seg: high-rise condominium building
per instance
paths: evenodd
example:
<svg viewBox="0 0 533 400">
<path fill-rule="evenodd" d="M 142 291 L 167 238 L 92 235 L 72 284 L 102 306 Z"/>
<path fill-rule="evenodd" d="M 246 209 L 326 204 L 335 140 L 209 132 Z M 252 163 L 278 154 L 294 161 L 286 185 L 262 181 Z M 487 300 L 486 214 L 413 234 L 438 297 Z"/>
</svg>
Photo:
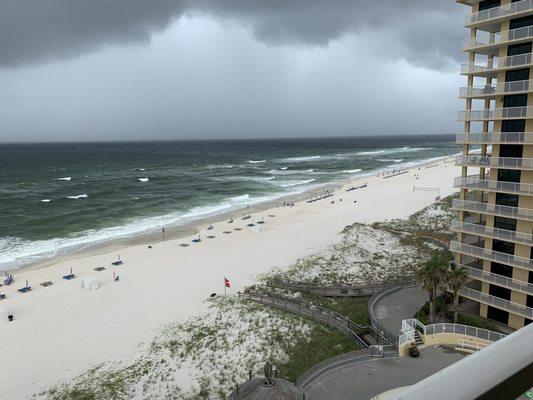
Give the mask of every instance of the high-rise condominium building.
<svg viewBox="0 0 533 400">
<path fill-rule="evenodd" d="M 461 189 L 460 198 L 454 201 L 454 208 L 459 211 L 458 220 L 453 223 L 453 230 L 458 233 L 457 241 L 451 243 L 451 249 L 456 255 L 456 261 L 465 267 L 472 281 L 460 292 L 462 297 L 479 302 L 479 315 L 519 329 L 533 320 L 533 82 L 532 78 L 533 0 L 456 0 L 472 8 L 465 17 L 465 27 L 470 30 L 470 36 L 463 41 L 462 48 L 468 56 L 468 62 L 462 65 L 461 74 L 466 76 L 467 86 L 460 89 L 460 97 L 465 99 L 465 110 L 459 113 L 459 119 L 464 122 L 464 132 L 457 135 L 457 142 L 463 145 L 462 156 L 458 157 L 457 164 L 462 167 L 461 177 L 456 178 L 455 186 Z"/>
</svg>

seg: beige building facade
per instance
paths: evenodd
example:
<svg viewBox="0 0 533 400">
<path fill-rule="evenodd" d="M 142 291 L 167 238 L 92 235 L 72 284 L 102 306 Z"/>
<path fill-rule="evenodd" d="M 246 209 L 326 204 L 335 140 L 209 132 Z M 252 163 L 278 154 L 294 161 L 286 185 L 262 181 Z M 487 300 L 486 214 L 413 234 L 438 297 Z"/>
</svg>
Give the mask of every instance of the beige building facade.
<svg viewBox="0 0 533 400">
<path fill-rule="evenodd" d="M 470 34 L 462 43 L 462 49 L 468 56 L 467 62 L 461 66 L 461 74 L 466 77 L 466 86 L 460 89 L 460 98 L 465 99 L 465 109 L 459 112 L 459 120 L 464 122 L 464 132 L 457 135 L 457 143 L 462 144 L 462 154 L 456 161 L 461 168 L 461 176 L 456 178 L 455 186 L 461 189 L 460 196 L 453 204 L 458 213 L 458 220 L 453 222 L 453 229 L 457 234 L 457 240 L 451 243 L 451 249 L 455 254 L 457 263 L 465 267 L 471 280 L 461 292 L 462 297 L 478 302 L 480 315 L 518 329 L 533 321 L 533 72 L 532 46 L 533 42 L 533 0 L 457 0 L 457 2 L 469 6 L 464 23 Z"/>
</svg>

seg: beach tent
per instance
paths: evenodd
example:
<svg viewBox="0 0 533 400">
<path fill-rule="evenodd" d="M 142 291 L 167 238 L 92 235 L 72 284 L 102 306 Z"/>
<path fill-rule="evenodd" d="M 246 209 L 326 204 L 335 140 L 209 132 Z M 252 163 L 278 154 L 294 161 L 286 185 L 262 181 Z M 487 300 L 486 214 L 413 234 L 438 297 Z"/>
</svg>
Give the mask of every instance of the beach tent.
<svg viewBox="0 0 533 400">
<path fill-rule="evenodd" d="M 98 289 L 99 287 L 99 280 L 93 277 L 87 277 L 82 280 L 82 287 L 88 290 Z"/>
<path fill-rule="evenodd" d="M 5 309 L 0 307 L 0 320 L 3 321 L 7 321 L 8 317 L 8 313 Z"/>
</svg>

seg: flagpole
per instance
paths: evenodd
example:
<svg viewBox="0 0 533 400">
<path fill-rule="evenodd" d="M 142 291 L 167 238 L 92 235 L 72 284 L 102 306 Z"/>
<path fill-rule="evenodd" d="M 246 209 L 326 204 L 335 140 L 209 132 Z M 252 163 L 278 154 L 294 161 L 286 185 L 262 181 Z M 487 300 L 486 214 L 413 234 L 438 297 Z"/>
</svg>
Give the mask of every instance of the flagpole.
<svg viewBox="0 0 533 400">
<path fill-rule="evenodd" d="M 224 288 L 225 298 L 227 295 L 227 290 L 226 281 L 226 277 L 224 277 Z"/>
</svg>

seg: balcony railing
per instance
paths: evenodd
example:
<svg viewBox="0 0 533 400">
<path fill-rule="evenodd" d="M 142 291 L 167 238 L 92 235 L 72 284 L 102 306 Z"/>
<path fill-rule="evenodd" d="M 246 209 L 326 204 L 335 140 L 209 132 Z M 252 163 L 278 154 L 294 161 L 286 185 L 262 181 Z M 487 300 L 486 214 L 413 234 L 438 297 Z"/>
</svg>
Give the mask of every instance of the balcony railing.
<svg viewBox="0 0 533 400">
<path fill-rule="evenodd" d="M 527 26 L 520 28 L 504 31 L 488 34 L 490 35 L 486 38 L 481 38 L 477 37 L 467 38 L 463 40 L 462 47 L 462 51 L 467 51 L 475 49 L 482 47 L 494 45 L 498 45 L 509 42 L 531 38 L 533 38 L 533 26 Z"/>
<path fill-rule="evenodd" d="M 460 265 L 465 269 L 469 276 L 477 280 L 486 282 L 517 291 L 528 294 L 533 295 L 533 284 L 526 282 L 517 280 L 485 271 L 484 270 L 470 267 L 468 266 Z"/>
<path fill-rule="evenodd" d="M 460 87 L 460 98 L 477 97 L 487 97 L 515 93 L 521 93 L 533 91 L 533 80 L 522 80 L 524 81 L 502 82 L 494 84 L 489 84 L 477 86 Z"/>
<path fill-rule="evenodd" d="M 460 155 L 456 157 L 456 165 L 463 166 L 481 167 L 488 168 L 518 169 L 523 170 L 529 170 L 533 169 L 533 158 L 498 157 L 477 155 L 466 156 Z"/>
<path fill-rule="evenodd" d="M 478 175 L 472 175 L 465 178 L 459 177 L 455 178 L 454 183 L 454 187 L 461 188 L 465 188 L 473 190 L 480 190 L 498 192 L 503 192 L 512 194 L 533 195 L 533 184 L 488 180 L 487 178 L 483 179 Z"/>
<path fill-rule="evenodd" d="M 533 132 L 520 132 L 494 133 L 491 132 L 487 133 L 458 133 L 456 136 L 456 143 L 461 144 L 465 144 L 467 143 L 474 144 L 533 144 Z"/>
<path fill-rule="evenodd" d="M 487 227 L 486 225 L 482 225 L 458 221 L 452 221 L 451 227 L 453 231 L 490 238 L 493 238 L 519 244 L 529 245 L 533 245 L 533 235 L 531 234 L 491 227 Z"/>
<path fill-rule="evenodd" d="M 533 221 L 533 209 L 527 209 L 480 202 L 458 199 L 454 199 L 452 203 L 452 207 L 457 210 L 470 212 L 488 215 L 492 215 L 523 220 Z"/>
<path fill-rule="evenodd" d="M 497 71 L 501 69 L 506 69 L 531 65 L 533 60 L 532 53 L 526 53 L 517 55 L 491 59 L 483 61 L 461 64 L 461 74 L 489 74 Z"/>
<path fill-rule="evenodd" d="M 524 0 L 508 4 L 503 5 L 485 10 L 473 13 L 465 16 L 465 26 L 468 26 L 504 17 L 510 16 L 528 11 L 533 10 L 533 0 Z"/>
<path fill-rule="evenodd" d="M 476 290 L 464 287 L 459 291 L 459 295 L 465 298 L 484 303 L 509 312 L 515 314 L 517 314 L 526 318 L 531 319 L 533 318 L 533 309 L 526 306 L 522 305 L 506 300 L 484 293 L 480 292 Z"/>
<path fill-rule="evenodd" d="M 475 257 L 480 259 L 492 261 L 515 267 L 517 267 L 533 271 L 533 260 L 528 258 L 503 253 L 477 246 L 452 241 L 450 244 L 450 251 L 463 254 L 469 256 Z"/>
<path fill-rule="evenodd" d="M 479 121 L 490 120 L 513 119 L 533 118 L 533 106 L 525 106 L 523 107 L 513 107 L 501 108 L 478 110 L 468 110 L 459 112 L 458 121 Z"/>
</svg>

